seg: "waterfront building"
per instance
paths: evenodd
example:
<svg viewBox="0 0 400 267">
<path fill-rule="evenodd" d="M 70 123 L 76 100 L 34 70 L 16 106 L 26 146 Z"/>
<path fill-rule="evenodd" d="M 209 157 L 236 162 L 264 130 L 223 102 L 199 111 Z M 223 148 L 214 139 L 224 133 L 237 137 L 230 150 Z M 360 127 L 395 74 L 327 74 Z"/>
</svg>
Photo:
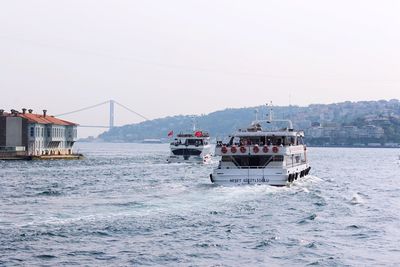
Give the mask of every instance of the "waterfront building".
<svg viewBox="0 0 400 267">
<path fill-rule="evenodd" d="M 45 109 L 42 114 L 36 114 L 31 110 L 22 109 L 22 112 L 13 110 L 9 113 L 4 112 L 4 110 L 0 110 L 0 157 L 27 156 L 54 156 L 73 155 L 72 148 L 77 138 L 77 124 L 72 122 L 67 121 L 48 115 Z"/>
</svg>

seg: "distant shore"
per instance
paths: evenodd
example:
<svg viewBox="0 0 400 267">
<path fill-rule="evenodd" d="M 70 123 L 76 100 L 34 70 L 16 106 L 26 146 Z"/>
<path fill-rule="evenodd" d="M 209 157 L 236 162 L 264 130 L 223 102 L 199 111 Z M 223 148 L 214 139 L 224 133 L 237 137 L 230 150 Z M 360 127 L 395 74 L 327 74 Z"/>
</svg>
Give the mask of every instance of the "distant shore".
<svg viewBox="0 0 400 267">
<path fill-rule="evenodd" d="M 358 145 L 316 145 L 306 144 L 308 148 L 309 147 L 322 147 L 343 148 L 400 148 L 400 144 L 399 146 L 384 146 L 382 145 L 378 146 Z M 125 143 L 130 144 L 143 144 L 147 145 L 162 144 L 169 144 L 169 142 L 161 142 L 151 143 L 144 142 L 141 140 L 129 142 L 122 141 L 120 140 L 112 142 L 108 142 L 100 140 L 92 141 L 88 141 L 80 140 L 76 142 L 79 143 L 95 143 L 99 144 L 104 143 L 113 144 L 121 144 Z"/>
<path fill-rule="evenodd" d="M 342 145 L 307 145 L 307 147 L 312 147 L 335 148 L 398 148 L 396 149 L 400 148 L 400 146 L 360 146 Z"/>
</svg>

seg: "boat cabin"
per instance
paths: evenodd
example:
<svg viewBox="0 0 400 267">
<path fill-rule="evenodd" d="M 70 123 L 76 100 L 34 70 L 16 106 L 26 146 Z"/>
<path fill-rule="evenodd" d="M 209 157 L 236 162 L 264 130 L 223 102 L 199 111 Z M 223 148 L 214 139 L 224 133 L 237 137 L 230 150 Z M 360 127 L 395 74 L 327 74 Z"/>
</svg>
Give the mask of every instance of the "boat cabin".
<svg viewBox="0 0 400 267">
<path fill-rule="evenodd" d="M 216 154 L 221 156 L 219 169 L 222 165 L 226 168 L 256 168 L 294 166 L 302 164 L 306 161 L 305 147 L 303 138 L 305 134 L 301 131 L 298 132 L 292 131 L 265 132 L 260 130 L 255 132 L 249 131 L 239 131 L 234 136 L 230 136 L 229 141 L 225 143 L 218 140 L 216 148 Z"/>
<path fill-rule="evenodd" d="M 177 136 L 171 144 L 171 145 L 178 146 L 182 145 L 187 146 L 193 146 L 197 147 L 201 146 L 205 146 L 209 144 L 209 134 L 206 132 L 201 131 L 197 131 L 192 134 L 178 134 Z"/>
<path fill-rule="evenodd" d="M 279 135 L 279 133 L 275 134 L 261 135 L 236 135 L 231 137 L 229 141 L 226 145 L 229 146 L 235 145 L 240 146 L 255 145 L 264 146 L 264 145 L 271 146 L 269 145 L 276 146 L 288 146 L 303 145 L 304 143 L 303 136 L 305 135 L 301 134 L 295 134 L 293 131 L 291 135 L 283 134 Z M 222 144 L 222 140 L 221 142 L 216 144 Z"/>
<path fill-rule="evenodd" d="M 180 139 L 176 138 L 171 144 L 171 145 L 180 146 L 178 145 L 193 146 L 200 146 L 207 145 L 208 143 L 208 141 L 206 140 L 195 138 Z"/>
</svg>

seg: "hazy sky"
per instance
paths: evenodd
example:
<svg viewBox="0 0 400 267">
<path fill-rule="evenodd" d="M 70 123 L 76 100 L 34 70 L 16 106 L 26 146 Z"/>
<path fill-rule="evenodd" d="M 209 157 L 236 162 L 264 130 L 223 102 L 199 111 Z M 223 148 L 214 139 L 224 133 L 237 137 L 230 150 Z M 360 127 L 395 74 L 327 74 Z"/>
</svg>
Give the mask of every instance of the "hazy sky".
<svg viewBox="0 0 400 267">
<path fill-rule="evenodd" d="M 263 0 L 258 1 L 208 0 L 128 1 L 72 0 L 64 1 L 48 0 L 36 1 L 0 0 L 0 108 L 6 109 L 27 107 L 36 110 L 48 109 L 50 114 L 57 114 L 113 99 L 150 118 L 155 118 L 179 114 L 202 114 L 229 107 L 256 106 L 272 100 L 276 105 L 323 103 L 400 98 L 400 1 L 394 0 L 331 1 L 315 0 L 311 1 Z M 93 110 L 65 118 L 82 124 L 107 125 L 108 108 L 104 106 Z M 117 108 L 116 124 L 142 121 L 141 118 Z M 100 130 L 81 130 L 81 136 Z"/>
</svg>

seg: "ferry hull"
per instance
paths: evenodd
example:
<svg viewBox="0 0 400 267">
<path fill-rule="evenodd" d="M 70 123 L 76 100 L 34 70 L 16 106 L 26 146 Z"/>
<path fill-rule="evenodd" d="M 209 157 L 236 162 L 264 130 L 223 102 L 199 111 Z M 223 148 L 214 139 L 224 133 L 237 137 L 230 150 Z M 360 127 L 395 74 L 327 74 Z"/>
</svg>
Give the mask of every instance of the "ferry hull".
<svg viewBox="0 0 400 267">
<path fill-rule="evenodd" d="M 311 168 L 307 165 L 302 166 L 294 168 L 286 169 L 279 170 L 279 169 L 274 170 L 270 169 L 217 169 L 210 175 L 210 179 L 212 183 L 219 185 L 227 186 L 248 185 L 262 185 L 281 186 L 285 186 L 300 178 L 307 176 Z"/>
</svg>

